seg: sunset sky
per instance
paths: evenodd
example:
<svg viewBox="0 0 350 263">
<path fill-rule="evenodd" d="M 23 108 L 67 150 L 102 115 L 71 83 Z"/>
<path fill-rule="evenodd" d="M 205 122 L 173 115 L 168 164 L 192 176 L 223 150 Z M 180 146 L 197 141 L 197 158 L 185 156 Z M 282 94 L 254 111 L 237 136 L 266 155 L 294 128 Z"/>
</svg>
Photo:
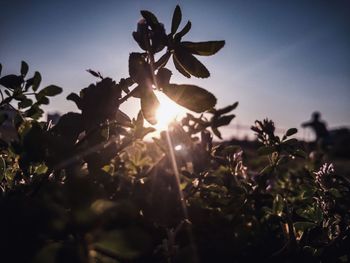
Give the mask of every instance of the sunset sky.
<svg viewBox="0 0 350 263">
<path fill-rule="evenodd" d="M 192 22 L 192 30 L 186 35 L 185 40 L 193 41 L 226 40 L 226 45 L 219 53 L 211 57 L 199 57 L 212 74 L 209 79 L 187 79 L 175 71 L 172 81 L 179 83 L 192 83 L 206 88 L 217 96 L 219 108 L 239 100 L 236 123 L 251 125 L 257 119 L 268 117 L 274 120 L 280 128 L 300 127 L 300 123 L 309 119 L 312 112 L 316 110 L 320 111 L 330 127 L 350 126 L 350 1 L 296 1 L 251 1 L 247 0 L 235 1 L 196 1 L 192 0 L 182 1 L 149 0 L 129 1 L 7 1 L 1 0 L 0 5 L 0 62 L 3 66 L 3 74 L 19 72 L 21 59 L 29 63 L 31 75 L 36 70 L 42 74 L 44 84 L 55 84 L 64 88 L 64 94 L 54 99 L 48 109 L 52 111 L 57 110 L 64 112 L 75 109 L 74 104 L 65 100 L 66 95 L 72 92 L 77 92 L 96 80 L 84 70 L 89 68 L 100 71 L 104 76 L 110 76 L 117 80 L 128 75 L 128 57 L 130 52 L 141 51 L 133 39 L 132 34 L 140 17 L 140 9 L 151 10 L 165 26 L 169 33 L 172 14 L 177 3 L 181 6 L 183 17 L 182 27 L 188 19 Z M 130 103 L 123 109 L 133 115 L 138 111 L 140 104 L 136 101 Z M 225 130 L 226 139 L 235 131 Z"/>
</svg>

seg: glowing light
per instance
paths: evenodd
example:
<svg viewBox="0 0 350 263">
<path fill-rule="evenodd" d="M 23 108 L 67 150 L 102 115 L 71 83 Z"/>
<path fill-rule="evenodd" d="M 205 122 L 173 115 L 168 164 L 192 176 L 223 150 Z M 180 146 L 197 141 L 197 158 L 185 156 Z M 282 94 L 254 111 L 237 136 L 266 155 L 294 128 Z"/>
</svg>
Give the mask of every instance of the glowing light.
<svg viewBox="0 0 350 263">
<path fill-rule="evenodd" d="M 182 145 L 177 145 L 174 147 L 175 151 L 178 151 L 182 150 Z"/>
<path fill-rule="evenodd" d="M 157 123 L 154 127 L 159 131 L 164 130 L 166 130 L 171 122 L 177 119 L 184 117 L 186 114 L 186 109 L 180 106 L 174 102 L 161 92 L 155 92 L 155 93 L 160 103 L 160 105 L 157 111 L 156 115 Z"/>
</svg>

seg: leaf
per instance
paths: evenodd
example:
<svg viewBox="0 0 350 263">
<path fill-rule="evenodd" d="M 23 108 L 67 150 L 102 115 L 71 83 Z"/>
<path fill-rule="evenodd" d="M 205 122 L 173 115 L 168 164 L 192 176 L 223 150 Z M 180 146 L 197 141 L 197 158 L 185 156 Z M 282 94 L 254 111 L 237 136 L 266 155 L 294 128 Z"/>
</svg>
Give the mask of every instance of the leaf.
<svg viewBox="0 0 350 263">
<path fill-rule="evenodd" d="M 158 20 L 154 14 L 149 11 L 145 10 L 141 10 L 140 12 L 141 14 L 145 19 L 150 26 L 151 26 L 155 25 L 159 23 Z"/>
<path fill-rule="evenodd" d="M 304 232 L 305 230 L 313 228 L 317 226 L 317 224 L 310 222 L 305 221 L 303 222 L 296 222 L 293 224 L 295 229 L 297 230 L 295 231 L 300 231 Z"/>
<path fill-rule="evenodd" d="M 169 69 L 165 68 L 160 68 L 162 69 L 159 69 L 156 76 L 158 88 L 162 88 L 169 84 L 169 83 L 172 73 Z"/>
<path fill-rule="evenodd" d="M 94 71 L 90 69 L 86 70 L 86 71 L 95 77 L 101 78 L 101 75 Z"/>
<path fill-rule="evenodd" d="M 225 126 L 229 124 L 235 116 L 235 115 L 232 114 L 232 115 L 223 116 L 215 120 L 213 124 L 216 127 Z"/>
<path fill-rule="evenodd" d="M 1 155 L 0 157 L 0 182 L 2 181 L 5 175 L 6 167 L 6 163 L 3 157 Z"/>
<path fill-rule="evenodd" d="M 257 153 L 260 155 L 267 155 L 271 154 L 276 151 L 276 147 L 274 146 L 264 146 L 260 147 L 257 151 Z"/>
<path fill-rule="evenodd" d="M 142 92 L 141 103 L 141 107 L 142 113 L 144 117 L 150 124 L 154 125 L 157 123 L 156 116 L 156 112 L 160 104 L 156 96 L 152 90 L 146 89 Z"/>
<path fill-rule="evenodd" d="M 211 127 L 212 130 L 215 135 L 220 139 L 222 139 L 222 137 L 220 131 L 215 127 Z"/>
<path fill-rule="evenodd" d="M 42 78 L 40 73 L 36 71 L 34 74 L 32 87 L 33 91 L 37 91 L 41 82 Z"/>
<path fill-rule="evenodd" d="M 219 51 L 225 44 L 225 41 L 221 40 L 223 41 L 217 41 L 197 42 L 191 42 L 187 41 L 181 42 L 181 45 L 185 47 L 190 53 L 203 56 L 209 56 L 213 55 Z"/>
<path fill-rule="evenodd" d="M 170 52 L 166 52 L 166 53 L 162 55 L 159 59 L 159 60 L 154 63 L 154 68 L 157 69 L 164 67 L 167 63 L 171 55 L 171 53 Z"/>
<path fill-rule="evenodd" d="M 196 77 L 201 78 L 207 78 L 211 75 L 210 74 L 207 68 L 197 59 L 190 53 L 185 49 L 180 47 L 175 49 L 175 51 L 174 55 L 183 68 L 190 74 Z"/>
<path fill-rule="evenodd" d="M 149 64 L 145 61 L 144 56 L 142 53 L 138 53 L 134 52 L 129 54 L 129 74 L 132 80 L 137 83 L 142 83 L 142 84 L 147 80 L 151 80 L 151 70 Z"/>
<path fill-rule="evenodd" d="M 41 90 L 38 94 L 40 96 L 55 96 L 61 93 L 63 90 L 62 88 L 54 85 L 50 85 L 46 87 Z"/>
<path fill-rule="evenodd" d="M 179 32 L 176 34 L 174 38 L 176 41 L 180 41 L 183 36 L 188 33 L 191 28 L 191 23 L 192 22 L 188 21 L 184 28 Z"/>
<path fill-rule="evenodd" d="M 172 19 L 171 32 L 171 33 L 173 36 L 176 32 L 181 22 L 182 16 L 181 10 L 179 6 L 180 5 L 177 5 L 174 11 Z"/>
<path fill-rule="evenodd" d="M 295 128 L 291 128 L 287 130 L 286 134 L 287 138 L 289 136 L 291 136 L 297 133 L 299 131 Z"/>
<path fill-rule="evenodd" d="M 184 84 L 182 85 L 174 84 L 170 84 L 163 88 L 163 92 L 171 99 L 178 104 L 186 108 L 195 112 L 200 113 L 210 109 L 210 108 L 214 107 L 217 101 L 215 96 L 211 93 L 204 89 L 194 85 L 188 85 Z"/>
<path fill-rule="evenodd" d="M 23 81 L 23 78 L 24 77 L 11 74 L 12 75 L 7 75 L 1 78 L 0 79 L 0 85 L 4 86 L 5 87 L 11 89 L 19 88 Z"/>
<path fill-rule="evenodd" d="M 183 75 L 188 78 L 192 77 L 191 76 L 182 66 L 177 59 L 176 56 L 173 56 L 173 61 L 176 69 Z"/>
<path fill-rule="evenodd" d="M 26 108 L 32 105 L 32 103 L 33 103 L 31 99 L 25 98 L 25 99 L 19 102 L 18 105 L 19 108 Z"/>
<path fill-rule="evenodd" d="M 66 98 L 67 100 L 71 100 L 71 101 L 75 102 L 75 103 L 78 108 L 78 109 L 82 109 L 82 100 L 80 96 L 75 93 L 73 93 L 69 94 Z"/>
<path fill-rule="evenodd" d="M 238 102 L 235 102 L 235 103 L 224 108 L 220 109 L 217 110 L 212 113 L 215 113 L 217 115 L 222 115 L 227 113 L 237 108 L 238 104 Z"/>
<path fill-rule="evenodd" d="M 48 167 L 44 164 L 41 164 L 36 167 L 34 172 L 39 175 L 44 174 L 48 171 Z"/>
<path fill-rule="evenodd" d="M 22 61 L 21 64 L 21 69 L 20 71 L 22 76 L 25 77 L 28 72 L 29 68 L 28 64 L 24 61 Z"/>
<path fill-rule="evenodd" d="M 272 206 L 273 213 L 277 215 L 278 216 L 282 216 L 284 205 L 283 199 L 281 195 L 277 194 L 275 197 L 275 198 L 273 202 L 273 208 Z"/>
<path fill-rule="evenodd" d="M 39 119 L 42 115 L 43 114 L 43 110 L 38 107 L 38 106 L 34 104 L 33 106 L 26 111 L 25 112 L 25 116 L 28 117 L 35 119 Z"/>
</svg>

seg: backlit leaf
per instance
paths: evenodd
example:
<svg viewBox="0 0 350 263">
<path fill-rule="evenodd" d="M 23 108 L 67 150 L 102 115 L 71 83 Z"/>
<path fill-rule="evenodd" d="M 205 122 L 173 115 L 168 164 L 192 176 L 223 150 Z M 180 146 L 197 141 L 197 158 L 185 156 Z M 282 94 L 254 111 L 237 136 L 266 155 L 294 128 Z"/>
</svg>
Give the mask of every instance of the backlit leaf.
<svg viewBox="0 0 350 263">
<path fill-rule="evenodd" d="M 200 113 L 210 109 L 215 106 L 217 100 L 215 96 L 211 93 L 204 89 L 194 85 L 184 85 L 170 84 L 163 88 L 163 92 L 171 99 L 178 104 L 190 110 Z"/>
<path fill-rule="evenodd" d="M 174 55 L 183 68 L 190 74 L 196 77 L 201 78 L 207 78 L 211 75 L 210 74 L 207 68 L 196 58 L 189 52 L 186 49 L 182 48 L 176 48 L 175 51 Z"/>
<path fill-rule="evenodd" d="M 156 116 L 156 112 L 160 104 L 156 96 L 152 90 L 146 89 L 147 90 L 143 91 L 141 99 L 141 105 L 142 113 L 144 117 L 150 124 L 154 125 L 157 123 Z"/>
<path fill-rule="evenodd" d="M 182 16 L 181 10 L 179 6 L 180 5 L 177 5 L 174 11 L 172 19 L 171 32 L 172 35 L 175 34 L 181 22 Z"/>
<path fill-rule="evenodd" d="M 59 94 L 63 91 L 62 88 L 54 85 L 50 85 L 42 89 L 39 93 L 40 96 L 55 96 Z"/>
<path fill-rule="evenodd" d="M 193 42 L 183 41 L 185 42 L 181 42 L 181 45 L 185 47 L 189 51 L 193 54 L 204 56 L 209 56 L 213 55 L 219 51 L 225 44 L 225 41 L 217 41 L 197 42 Z"/>
</svg>

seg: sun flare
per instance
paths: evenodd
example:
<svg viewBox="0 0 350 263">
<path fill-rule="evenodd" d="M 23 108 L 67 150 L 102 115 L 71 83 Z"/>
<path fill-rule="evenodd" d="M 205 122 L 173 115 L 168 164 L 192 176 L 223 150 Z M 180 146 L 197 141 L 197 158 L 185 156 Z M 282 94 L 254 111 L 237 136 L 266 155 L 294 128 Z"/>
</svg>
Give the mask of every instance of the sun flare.
<svg viewBox="0 0 350 263">
<path fill-rule="evenodd" d="M 174 102 L 164 94 L 161 92 L 155 91 L 156 95 L 160 103 L 160 105 L 156 113 L 157 124 L 154 127 L 159 131 L 166 130 L 171 122 L 175 120 L 178 120 L 185 116 L 187 110 L 183 107 L 179 105 Z"/>
</svg>

